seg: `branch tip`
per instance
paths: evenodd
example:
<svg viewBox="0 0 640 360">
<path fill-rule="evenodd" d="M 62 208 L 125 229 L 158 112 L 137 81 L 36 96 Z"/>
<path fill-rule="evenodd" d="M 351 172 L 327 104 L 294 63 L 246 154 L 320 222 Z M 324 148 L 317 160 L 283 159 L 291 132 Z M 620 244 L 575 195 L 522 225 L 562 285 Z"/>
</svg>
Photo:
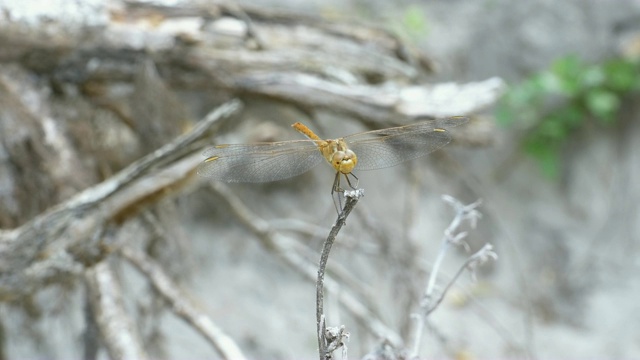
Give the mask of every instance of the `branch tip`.
<svg viewBox="0 0 640 360">
<path fill-rule="evenodd" d="M 358 199 L 364 196 L 364 189 L 355 189 L 353 190 L 348 190 L 344 192 L 344 196 L 348 199 L 350 199 L 352 198 L 357 200 Z"/>
</svg>

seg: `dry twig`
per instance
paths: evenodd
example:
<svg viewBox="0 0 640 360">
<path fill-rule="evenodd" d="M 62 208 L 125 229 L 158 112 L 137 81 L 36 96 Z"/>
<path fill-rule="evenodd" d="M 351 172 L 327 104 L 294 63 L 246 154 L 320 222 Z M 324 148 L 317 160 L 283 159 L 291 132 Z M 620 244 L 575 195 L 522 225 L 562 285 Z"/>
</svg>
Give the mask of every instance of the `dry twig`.
<svg viewBox="0 0 640 360">
<path fill-rule="evenodd" d="M 46 283 L 63 281 L 70 276 L 78 276 L 85 266 L 90 266 L 100 261 L 114 249 L 103 241 L 101 233 L 106 225 L 120 223 L 135 216 L 140 210 L 152 203 L 176 193 L 176 189 L 187 184 L 202 157 L 188 148 L 219 120 L 228 117 L 240 108 L 240 102 L 231 101 L 209 114 L 205 120 L 190 132 L 130 165 L 114 176 L 78 194 L 69 200 L 43 213 L 18 228 L 0 232 L 0 297 L 7 299 L 28 295 Z"/>
<path fill-rule="evenodd" d="M 416 83 L 421 70 L 415 65 L 424 62 L 386 31 L 369 27 L 223 4 L 160 6 L 124 0 L 122 6 L 101 14 L 104 21 L 99 27 L 66 25 L 65 18 L 50 16 L 40 29 L 10 19 L 0 23 L 1 63 L 21 67 L 30 78 L 36 77 L 53 85 L 46 90 L 68 100 L 79 98 L 97 108 L 109 109 L 127 122 L 127 115 L 118 101 L 109 97 L 113 89 L 134 82 L 141 63 L 154 65 L 165 84 L 173 91 L 185 90 L 225 97 L 236 96 L 259 97 L 291 105 L 309 112 L 319 109 L 353 116 L 370 125 L 376 122 L 399 123 L 409 117 L 469 114 L 491 104 L 503 90 L 500 79 L 489 79 L 478 83 L 434 85 Z M 192 132 L 132 164 L 109 179 L 79 193 L 71 199 L 42 213 L 18 228 L 0 231 L 0 299 L 11 300 L 32 294 L 44 284 L 78 279 L 86 268 L 100 266 L 108 255 L 122 245 L 105 243 L 102 233 L 111 225 L 117 226 L 134 217 L 146 206 L 174 194 L 192 179 L 193 169 L 202 160 L 191 145 L 219 118 L 228 116 L 238 110 L 238 103 L 230 102 Z M 221 195 L 229 202 L 236 213 L 267 247 L 310 280 L 316 280 L 316 266 L 295 252 L 287 252 L 287 240 L 274 232 L 267 223 L 252 214 L 222 187 Z M 385 325 L 351 292 L 338 289 L 338 282 L 328 277 L 324 285 L 366 329 L 396 345 L 401 343 L 399 336 Z M 135 121 L 148 125 L 154 120 L 134 113 Z"/>
<path fill-rule="evenodd" d="M 279 257 L 288 265 L 304 276 L 307 280 L 317 282 L 317 266 L 298 254 L 295 246 L 290 245 L 294 242 L 272 229 L 269 223 L 254 213 L 225 185 L 219 182 L 211 182 L 211 188 L 229 204 L 229 209 L 261 242 L 265 248 Z M 324 287 L 328 293 L 333 294 L 344 307 L 356 320 L 364 328 L 378 338 L 385 339 L 395 346 L 399 346 L 403 343 L 401 337 L 393 330 L 387 326 L 358 299 L 352 295 L 349 289 L 341 288 L 337 281 L 331 278 L 325 278 Z"/>
<path fill-rule="evenodd" d="M 480 200 L 466 206 L 451 196 L 443 194 L 442 199 L 452 205 L 456 211 L 455 217 L 445 231 L 441 244 L 441 248 L 431 270 L 428 282 L 421 304 L 420 314 L 413 315 L 417 322 L 413 348 L 411 358 L 417 358 L 424 328 L 428 317 L 440 304 L 448 291 L 465 269 L 474 270 L 476 266 L 491 259 L 496 260 L 498 256 L 494 253 L 491 245 L 487 244 L 477 252 L 468 258 L 453 278 L 449 282 L 438 298 L 434 299 L 435 283 L 439 273 L 442 262 L 451 245 L 466 245 L 463 241 L 467 234 L 466 232 L 458 232 L 458 229 L 464 221 L 468 221 L 474 229 L 477 221 L 481 217 L 481 213 L 475 209 L 481 204 Z"/>
<path fill-rule="evenodd" d="M 327 339 L 327 330 L 325 322 L 324 307 L 323 303 L 324 297 L 324 278 L 326 266 L 331 248 L 339 232 L 346 222 L 346 218 L 355 207 L 360 197 L 364 195 L 364 189 L 359 189 L 352 191 L 345 191 L 346 202 L 327 238 L 324 243 L 318 268 L 316 286 L 316 311 L 317 331 L 320 360 L 325 360 L 332 357 L 332 352 L 337 348 L 329 349 L 329 342 Z M 337 340 L 338 344 L 342 342 L 342 336 L 339 336 Z"/>
<path fill-rule="evenodd" d="M 105 260 L 88 269 L 85 276 L 91 309 L 104 344 L 111 358 L 116 359 L 148 359 L 141 340 L 131 319 L 126 312 L 122 295 L 121 286 L 108 261 Z"/>
<path fill-rule="evenodd" d="M 171 305 L 172 311 L 203 335 L 207 340 L 218 352 L 223 359 L 235 359 L 239 360 L 246 359 L 237 344 L 216 325 L 208 315 L 198 308 L 196 304 L 190 300 L 191 296 L 170 279 L 158 264 L 157 264 L 144 253 L 129 246 L 126 246 L 121 249 L 121 254 L 141 271 L 148 279 L 161 296 Z"/>
</svg>

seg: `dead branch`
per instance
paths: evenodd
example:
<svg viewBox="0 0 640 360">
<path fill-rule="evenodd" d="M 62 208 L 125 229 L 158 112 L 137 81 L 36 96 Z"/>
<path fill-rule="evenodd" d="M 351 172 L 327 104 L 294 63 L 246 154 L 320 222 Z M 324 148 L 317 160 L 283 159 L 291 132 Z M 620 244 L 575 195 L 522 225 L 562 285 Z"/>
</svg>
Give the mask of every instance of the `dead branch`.
<svg viewBox="0 0 640 360">
<path fill-rule="evenodd" d="M 274 230 L 269 223 L 250 210 L 237 196 L 233 194 L 227 186 L 218 182 L 213 182 L 210 187 L 229 204 L 229 209 L 257 238 L 267 250 L 280 258 L 288 265 L 301 274 L 308 280 L 315 283 L 317 279 L 317 264 L 309 261 L 299 254 L 295 246 L 291 245 L 292 241 Z M 400 336 L 393 330 L 386 325 L 361 302 L 367 299 L 359 299 L 352 295 L 350 289 L 341 286 L 337 281 L 331 278 L 324 278 L 324 288 L 336 298 L 361 326 L 378 338 L 386 339 L 395 346 L 400 347 L 403 342 Z"/>
<path fill-rule="evenodd" d="M 216 349 L 223 359 L 245 359 L 245 357 L 236 343 L 218 327 L 206 313 L 199 309 L 197 305 L 191 300 L 191 296 L 183 289 L 173 282 L 167 274 L 163 271 L 161 267 L 157 264 L 144 253 L 129 246 L 126 246 L 121 249 L 121 254 L 141 271 L 145 274 L 147 278 L 158 292 L 171 306 L 172 311 L 179 316 L 204 336 L 211 345 Z"/>
<path fill-rule="evenodd" d="M 454 207 L 456 214 L 449 226 L 445 229 L 441 244 L 441 248 L 433 265 L 425 291 L 420 303 L 420 309 L 421 313 L 414 316 L 416 320 L 416 331 L 412 353 L 412 358 L 417 358 L 424 328 L 427 323 L 427 318 L 442 302 L 445 296 L 451 287 L 461 275 L 466 268 L 472 271 L 480 264 L 488 261 L 497 259 L 497 255 L 492 249 L 492 245 L 487 243 L 478 251 L 467 259 L 437 298 L 434 294 L 436 278 L 438 277 L 443 259 L 452 245 L 466 245 L 463 240 L 467 236 L 467 232 L 461 231 L 459 229 L 463 222 L 467 221 L 475 229 L 477 222 L 482 216 L 477 209 L 481 203 L 481 199 L 476 202 L 466 205 L 449 195 L 443 195 L 442 199 Z"/>
<path fill-rule="evenodd" d="M 18 228 L 0 232 L 0 298 L 15 298 L 29 294 L 49 282 L 62 281 L 70 276 L 78 276 L 84 266 L 89 266 L 98 262 L 115 249 L 102 242 L 101 231 L 111 224 L 119 224 L 133 217 L 146 206 L 168 196 L 173 196 L 193 178 L 195 166 L 202 160 L 198 150 L 190 148 L 208 129 L 221 119 L 229 117 L 241 107 L 238 101 L 232 101 L 215 110 L 191 132 L 182 136 L 129 166 L 111 178 L 80 193 L 69 200 L 49 210 Z"/>
<path fill-rule="evenodd" d="M 108 261 L 103 261 L 88 269 L 85 277 L 91 309 L 105 346 L 111 358 L 116 359 L 148 359 L 141 340 L 130 317 L 126 313 L 120 284 Z"/>
<path fill-rule="evenodd" d="M 85 29 L 81 36 L 53 36 L 26 28 L 22 24 L 9 22 L 0 27 L 0 43 L 11 44 L 0 57 L 0 61 L 21 61 L 27 67 L 49 75 L 55 83 L 79 86 L 91 97 L 104 99 L 110 82 L 131 81 L 138 72 L 137 63 L 150 58 L 174 89 L 220 91 L 242 96 L 249 95 L 278 100 L 300 108 L 314 111 L 318 109 L 349 115 L 369 124 L 397 124 L 414 117 L 438 117 L 473 113 L 492 104 L 505 87 L 499 78 L 468 84 L 438 84 L 416 83 L 421 72 L 426 70 L 415 65 L 427 62 L 419 55 L 407 50 L 397 38 L 386 31 L 370 27 L 290 14 L 271 12 L 255 8 L 215 4 L 204 6 L 158 6 L 126 1 L 122 8 L 112 11 L 104 25 L 98 29 Z M 26 34 L 30 41 L 23 41 Z"/>
<path fill-rule="evenodd" d="M 346 202 L 328 236 L 323 245 L 317 273 L 316 290 L 316 309 L 317 331 L 319 349 L 319 356 L 320 360 L 331 359 L 333 350 L 329 350 L 329 341 L 327 340 L 324 310 L 324 279 L 326 266 L 331 248 L 339 232 L 346 222 L 347 217 L 355 207 L 359 199 L 365 192 L 361 189 L 345 192 Z M 340 342 L 342 337 L 338 337 Z"/>
<path fill-rule="evenodd" d="M 99 150 L 87 155 L 76 143 L 91 142 L 99 138 L 91 126 L 104 123 L 102 117 L 92 124 L 80 110 L 107 112 L 124 132 L 139 137 L 141 149 L 152 149 L 174 137 L 157 138 L 156 134 L 175 134 L 182 112 L 174 92 L 195 92 L 219 100 L 239 97 L 251 101 L 254 97 L 287 104 L 311 114 L 317 110 L 346 114 L 374 127 L 401 123 L 409 118 L 469 114 L 493 103 L 504 87 L 499 78 L 468 84 L 426 84 L 422 79 L 428 60 L 407 48 L 391 33 L 368 26 L 225 4 L 159 6 L 125 0 L 111 8 L 97 8 L 100 23 L 68 24 L 63 17 L 52 16 L 40 27 L 13 20 L 8 4 L 0 10 L 0 115 L 0 146 L 10 143 L 8 161 L 0 160 L 0 170 L 17 168 L 16 174 L 9 174 L 20 201 L 33 201 L 37 206 L 8 215 L 0 209 L 0 224 L 14 229 L 0 229 L 0 300 L 9 301 L 32 295 L 45 284 L 77 281 L 88 267 L 94 270 L 85 280 L 97 295 L 119 296 L 100 288 L 99 277 L 110 275 L 105 259 L 123 245 L 102 235 L 136 216 L 149 205 L 177 194 L 192 181 L 194 168 L 200 160 L 196 143 L 218 118 L 229 117 L 240 105 L 229 102 L 188 134 L 131 164 L 140 154 L 127 158 L 101 176 L 82 168 L 83 161 L 104 156 Z M 257 217 L 220 184 L 212 185 L 263 245 L 311 281 L 316 281 L 316 265 L 290 248 L 291 241 L 277 233 L 263 220 Z M 340 289 L 337 280 L 328 277 L 324 284 L 364 328 L 395 345 L 401 344 L 401 338 L 378 319 L 350 290 Z M 56 114 L 52 104 L 65 108 L 71 103 L 80 120 L 65 127 L 67 113 Z M 467 136 L 469 144 L 489 144 L 494 133 L 488 130 Z M 112 357 L 125 354 L 116 335 L 108 340 Z M 194 322 L 195 311 L 183 314 L 196 327 L 214 336 L 211 325 Z M 21 178 L 17 174 L 36 181 L 20 190 Z M 146 263 L 150 279 L 162 282 Z M 93 185 L 126 165 L 124 169 L 99 184 Z M 59 127 L 79 132 L 68 136 Z M 165 297 L 176 300 L 175 294 L 167 291 Z M 226 355 L 242 355 L 231 348 Z M 102 330 L 111 325 L 96 321 Z M 115 153 L 123 152 L 119 146 L 111 147 Z M 11 70 L 19 69 L 15 82 Z M 32 101 L 34 89 L 42 89 Z M 161 101 L 165 108 L 154 107 Z"/>
</svg>

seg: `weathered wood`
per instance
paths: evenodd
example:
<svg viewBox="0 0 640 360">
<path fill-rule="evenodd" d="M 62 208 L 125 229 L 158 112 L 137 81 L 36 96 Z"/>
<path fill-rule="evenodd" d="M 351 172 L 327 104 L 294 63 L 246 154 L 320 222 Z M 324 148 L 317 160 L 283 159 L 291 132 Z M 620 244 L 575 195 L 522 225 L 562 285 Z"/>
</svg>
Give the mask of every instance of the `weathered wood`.
<svg viewBox="0 0 640 360">
<path fill-rule="evenodd" d="M 125 310 L 124 300 L 120 284 L 114 270 L 108 261 L 103 261 L 88 269 L 85 278 L 90 306 L 94 315 L 96 324 L 103 338 L 107 351 L 112 359 L 148 359 L 149 357 L 144 350 L 144 346 L 137 332 L 135 324 Z"/>
<path fill-rule="evenodd" d="M 124 2 L 121 8 L 102 9 L 102 20 L 87 24 L 68 24 L 63 17 L 52 17 L 38 26 L 10 20 L 0 23 L 0 301 L 20 303 L 48 284 L 73 284 L 85 280 L 91 291 L 95 324 L 102 328 L 102 339 L 114 358 L 129 351 L 143 357 L 138 341 L 124 345 L 117 333 L 109 333 L 110 319 L 98 315 L 106 309 L 117 315 L 110 318 L 126 324 L 128 315 L 117 308 L 98 308 L 100 297 L 118 298 L 112 285 L 102 286 L 99 279 L 113 275 L 105 265 L 108 257 L 122 245 L 104 235 L 131 220 L 157 201 L 180 194 L 193 178 L 204 132 L 217 119 L 237 111 L 238 103 L 229 103 L 182 137 L 175 137 L 192 126 L 189 105 L 179 95 L 196 94 L 208 99 L 196 105 L 204 109 L 236 97 L 248 101 L 258 98 L 301 109 L 308 113 L 323 111 L 351 116 L 371 127 L 397 125 L 415 118 L 470 114 L 491 104 L 502 91 L 502 81 L 494 79 L 468 84 L 427 84 L 422 79 L 430 70 L 428 58 L 404 46 L 403 42 L 387 31 L 369 26 L 227 4 L 170 7 Z M 348 295 L 339 298 L 361 322 L 370 314 Z M 491 140 L 490 131 L 468 133 L 466 143 L 485 143 Z M 391 334 L 395 344 L 401 340 L 375 318 L 370 326 L 375 334 Z"/>
<path fill-rule="evenodd" d="M 40 39 L 46 35 L 35 33 L 28 49 L 17 45 L 14 52 L 7 51 L 2 58 L 21 61 L 26 67 L 50 76 L 55 83 L 79 85 L 88 95 L 97 96 L 107 91 L 109 83 L 132 80 L 139 70 L 136 65 L 147 58 L 157 65 L 162 75 L 175 89 L 228 92 L 276 98 L 294 106 L 339 112 L 370 122 L 397 122 L 406 117 L 468 114 L 492 103 L 503 89 L 499 79 L 478 83 L 473 86 L 446 86 L 448 102 L 429 101 L 443 98 L 436 85 L 415 83 L 426 70 L 418 65 L 427 62 L 424 57 L 407 50 L 399 40 L 388 32 L 370 27 L 330 21 L 317 18 L 281 14 L 255 9 L 243 9 L 214 5 L 202 8 L 170 7 L 131 4 L 126 8 L 111 14 L 110 20 L 101 29 L 90 29 L 81 37 L 75 35 L 75 44 L 66 37 Z M 26 31 L 13 24 L 0 41 L 15 44 Z"/>
<path fill-rule="evenodd" d="M 0 299 L 14 299 L 31 294 L 45 284 L 75 277 L 81 274 L 85 266 L 90 266 L 102 260 L 117 248 L 103 242 L 102 233 L 105 227 L 120 224 L 134 217 L 147 206 L 161 199 L 174 195 L 194 177 L 194 169 L 201 160 L 199 151 L 188 148 L 197 140 L 219 119 L 227 117 L 239 109 L 239 102 L 230 102 L 213 113 L 191 132 L 181 137 L 134 163 L 109 179 L 85 190 L 68 200 L 39 215 L 16 229 L 0 232 Z"/>
</svg>

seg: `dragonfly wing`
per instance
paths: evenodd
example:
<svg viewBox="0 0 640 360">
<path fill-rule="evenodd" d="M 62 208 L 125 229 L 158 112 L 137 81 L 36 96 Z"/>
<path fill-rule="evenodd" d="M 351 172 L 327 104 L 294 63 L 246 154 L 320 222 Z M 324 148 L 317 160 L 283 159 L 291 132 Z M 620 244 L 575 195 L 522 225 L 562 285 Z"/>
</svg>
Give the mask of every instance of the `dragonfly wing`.
<svg viewBox="0 0 640 360">
<path fill-rule="evenodd" d="M 239 182 L 252 183 L 267 182 L 285 179 L 302 174 L 324 160 L 313 141 L 302 140 L 300 141 L 289 141 L 269 143 L 226 145 L 220 145 L 207 150 L 203 154 L 207 159 L 198 166 L 198 174 L 202 176 L 228 182 Z"/>
<path fill-rule="evenodd" d="M 450 118 L 438 119 L 405 126 L 373 131 L 352 135 L 344 138 L 347 145 L 357 156 L 358 160 L 355 170 L 371 170 L 395 166 L 403 162 L 423 156 L 444 146 L 451 141 L 451 135 L 447 129 L 468 122 L 465 117 L 452 117 Z"/>
</svg>

